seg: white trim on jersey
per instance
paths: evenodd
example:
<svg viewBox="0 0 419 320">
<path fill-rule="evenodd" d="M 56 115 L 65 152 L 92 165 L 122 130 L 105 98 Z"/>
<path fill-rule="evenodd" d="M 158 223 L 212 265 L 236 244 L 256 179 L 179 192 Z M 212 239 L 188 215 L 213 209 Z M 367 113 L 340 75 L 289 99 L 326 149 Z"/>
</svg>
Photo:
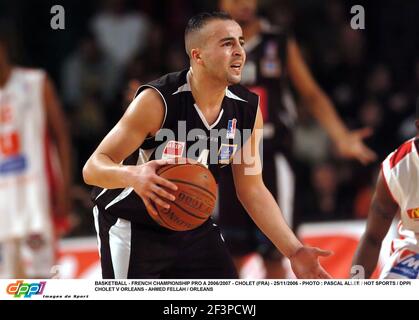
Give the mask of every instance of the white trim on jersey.
<svg viewBox="0 0 419 320">
<path fill-rule="evenodd" d="M 195 110 L 196 110 L 201 120 L 207 129 L 210 130 L 216 126 L 219 122 L 220 121 L 222 116 L 224 112 L 224 109 L 221 109 L 217 119 L 216 120 L 213 124 L 209 125 L 205 117 L 202 113 L 198 106 L 194 103 Z"/>
<path fill-rule="evenodd" d="M 126 188 L 113 200 L 109 203 L 108 204 L 105 208 L 105 210 L 106 210 L 113 205 L 118 202 L 122 200 L 128 196 L 133 190 L 133 187 L 130 187 Z"/>
<path fill-rule="evenodd" d="M 116 197 L 110 202 L 108 204 L 105 208 L 105 210 L 106 210 L 113 205 L 127 197 L 133 190 L 133 188 L 131 187 L 127 187 Z M 144 164 L 149 161 L 149 159 L 151 155 L 155 149 L 151 149 L 147 150 L 139 149 L 139 155 L 138 160 L 136 166 Z M 110 189 L 104 189 L 97 197 L 96 199 L 103 194 Z"/>
<path fill-rule="evenodd" d="M 153 89 L 157 91 L 161 97 L 164 103 L 165 108 L 165 112 L 163 121 L 161 125 L 160 129 L 162 129 L 165 123 L 167 116 L 168 110 L 167 103 L 162 93 L 155 87 L 151 85 L 147 84 L 140 86 L 137 91 L 138 92 L 144 87 Z M 145 140 L 151 139 L 155 137 L 153 136 L 149 137 L 146 137 Z M 137 92 L 136 95 L 137 97 Z"/>
<path fill-rule="evenodd" d="M 97 206 L 96 205 L 93 209 L 94 224 L 96 232 L 98 244 L 98 247 L 99 257 L 101 257 L 101 241 L 99 232 L 99 211 Z"/>
<path fill-rule="evenodd" d="M 245 102 L 249 102 L 239 97 L 233 93 L 227 88 L 226 89 L 226 97 L 236 100 L 242 101 Z"/>
<path fill-rule="evenodd" d="M 188 71 L 186 75 L 186 83 L 179 87 L 176 92 L 175 92 L 171 95 L 174 95 L 178 93 L 185 92 L 191 92 L 191 88 L 189 79 L 190 75 L 190 71 Z"/>
<path fill-rule="evenodd" d="M 190 92 L 191 90 L 189 83 L 189 81 L 186 82 L 186 83 L 178 88 L 177 91 L 172 94 L 173 95 L 183 92 Z"/>
<path fill-rule="evenodd" d="M 128 276 L 129 263 L 130 259 L 131 247 L 131 222 L 120 218 L 118 218 L 117 222 L 110 228 L 109 233 L 109 243 L 111 256 L 115 279 L 126 279 Z"/>
<path fill-rule="evenodd" d="M 225 111 L 221 108 L 220 112 L 216 120 L 213 124 L 209 125 L 205 117 L 196 103 L 194 103 L 195 110 L 196 110 L 202 122 L 207 129 L 210 130 L 216 126 L 219 122 L 224 112 Z M 183 92 L 191 92 L 190 79 L 189 81 L 190 73 L 189 71 L 186 76 L 186 83 L 178 88 L 172 95 L 174 95 Z M 249 102 L 239 97 L 233 93 L 226 87 L 225 95 L 226 97 L 240 101 L 247 102 Z"/>
<path fill-rule="evenodd" d="M 103 189 L 100 193 L 95 199 L 96 200 L 105 193 L 108 189 Z"/>
<path fill-rule="evenodd" d="M 186 80 L 187 82 L 178 88 L 172 95 L 174 95 L 183 92 L 191 92 L 190 79 L 189 81 L 190 73 L 189 71 L 186 76 Z M 225 94 L 226 97 L 240 101 L 247 102 L 249 102 L 239 97 L 233 93 L 226 87 Z"/>
</svg>

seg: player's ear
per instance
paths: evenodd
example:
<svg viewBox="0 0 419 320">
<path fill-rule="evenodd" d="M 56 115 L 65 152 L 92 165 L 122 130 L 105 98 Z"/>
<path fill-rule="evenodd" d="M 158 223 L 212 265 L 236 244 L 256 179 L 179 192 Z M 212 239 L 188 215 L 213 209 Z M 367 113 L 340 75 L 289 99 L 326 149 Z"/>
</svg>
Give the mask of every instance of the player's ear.
<svg viewBox="0 0 419 320">
<path fill-rule="evenodd" d="M 201 52 L 197 47 L 196 49 L 192 49 L 191 52 L 191 56 L 192 60 L 193 60 L 198 64 L 202 64 L 202 61 Z"/>
</svg>

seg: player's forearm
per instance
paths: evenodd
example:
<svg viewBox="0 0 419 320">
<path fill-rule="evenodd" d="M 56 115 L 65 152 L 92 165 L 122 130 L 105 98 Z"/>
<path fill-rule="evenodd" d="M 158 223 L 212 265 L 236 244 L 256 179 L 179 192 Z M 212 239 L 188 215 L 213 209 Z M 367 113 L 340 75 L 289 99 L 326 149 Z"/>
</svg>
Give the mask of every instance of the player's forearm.
<svg viewBox="0 0 419 320">
<path fill-rule="evenodd" d="M 363 267 L 364 275 L 366 279 L 370 278 L 376 267 L 378 261 L 379 255 L 381 248 L 381 241 L 376 241 L 370 237 L 366 233 L 362 238 L 353 259 L 352 266 L 359 266 Z"/>
<path fill-rule="evenodd" d="M 348 134 L 348 130 L 337 113 L 336 112 L 330 99 L 319 89 L 319 92 L 316 92 L 309 96 L 305 98 L 305 102 L 310 112 L 313 116 L 322 126 L 326 131 L 335 143 L 339 143 L 346 134 Z"/>
<path fill-rule="evenodd" d="M 99 153 L 95 154 L 88 160 L 83 169 L 83 177 L 86 184 L 98 186 L 104 188 L 110 189 L 123 188 L 128 187 L 132 185 L 131 181 L 130 166 L 124 166 L 124 165 L 115 163 L 110 157 L 104 154 Z"/>
<path fill-rule="evenodd" d="M 244 207 L 260 229 L 285 256 L 289 257 L 295 253 L 303 245 L 296 237 L 283 218 L 282 213 L 270 192 L 264 187 L 248 187 L 246 191 L 238 194 L 240 200 Z"/>
</svg>

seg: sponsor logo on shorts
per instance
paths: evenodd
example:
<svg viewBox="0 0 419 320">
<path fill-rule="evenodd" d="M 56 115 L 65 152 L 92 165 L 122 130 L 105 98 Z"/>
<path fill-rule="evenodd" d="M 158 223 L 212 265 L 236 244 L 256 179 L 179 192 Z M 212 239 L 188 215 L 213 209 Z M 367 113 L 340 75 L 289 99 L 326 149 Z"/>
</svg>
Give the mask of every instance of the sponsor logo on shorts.
<svg viewBox="0 0 419 320">
<path fill-rule="evenodd" d="M 392 273 L 400 275 L 410 279 L 417 279 L 419 271 L 419 254 L 409 250 L 405 249 L 401 251 L 401 252 L 394 263 L 392 269 L 391 267 L 390 273 Z"/>
<path fill-rule="evenodd" d="M 34 295 L 39 295 L 43 294 L 46 285 L 45 281 L 30 283 L 26 283 L 22 281 L 24 280 L 19 280 L 15 282 L 8 285 L 6 290 L 7 294 L 13 295 L 16 298 L 24 297 L 25 298 L 30 298 Z"/>
</svg>

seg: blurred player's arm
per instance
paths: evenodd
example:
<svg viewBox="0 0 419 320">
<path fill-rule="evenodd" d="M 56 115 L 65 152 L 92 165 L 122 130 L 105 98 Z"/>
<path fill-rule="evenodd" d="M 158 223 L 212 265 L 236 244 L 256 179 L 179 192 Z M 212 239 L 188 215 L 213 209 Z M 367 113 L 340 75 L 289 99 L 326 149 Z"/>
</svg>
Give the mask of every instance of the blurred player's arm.
<svg viewBox="0 0 419 320">
<path fill-rule="evenodd" d="M 366 230 L 361 239 L 353 259 L 352 266 L 361 266 L 364 268 L 365 278 L 370 278 L 376 267 L 378 260 L 382 242 L 388 231 L 395 216 L 400 208 L 390 194 L 385 182 L 382 171 L 381 171 L 376 184 L 376 189 L 374 194 L 369 212 Z"/>
<path fill-rule="evenodd" d="M 297 43 L 293 38 L 288 43 L 288 63 L 287 67 L 292 81 L 299 94 L 303 97 L 306 106 L 314 117 L 325 129 L 337 147 L 339 152 L 343 157 L 350 158 L 354 158 L 365 164 L 372 162 L 376 159 L 376 154 L 364 144 L 362 140 L 372 134 L 371 129 L 365 128 L 359 130 L 349 131 L 341 119 L 336 112 L 332 102 L 319 86 L 312 76 L 308 67 L 304 61 Z"/>
<path fill-rule="evenodd" d="M 290 259 L 293 270 L 297 277 L 302 278 L 326 278 L 331 277 L 323 270 L 318 261 L 318 256 L 327 256 L 331 253 L 315 248 L 305 247 L 296 237 L 285 221 L 281 211 L 272 195 L 263 183 L 261 172 L 261 161 L 259 153 L 259 145 L 264 122 L 258 109 L 254 131 L 249 139 L 238 154 L 233 161 L 233 173 L 237 196 L 253 220 L 264 233 L 284 255 Z"/>
<path fill-rule="evenodd" d="M 60 164 L 62 179 L 58 185 L 57 199 L 58 209 L 56 213 L 61 216 L 68 216 L 70 209 L 70 192 L 72 172 L 70 159 L 72 158 L 68 125 L 60 102 L 58 98 L 53 83 L 47 75 L 44 81 L 44 103 L 46 111 L 48 130 L 51 134 L 57 148 Z"/>
<path fill-rule="evenodd" d="M 135 191 L 143 200 L 150 212 L 157 214 L 150 201 L 151 200 L 164 207 L 169 206 L 160 197 L 170 200 L 174 200 L 172 195 L 165 191 L 162 187 L 166 187 L 173 190 L 177 189 L 176 185 L 156 175 L 156 170 L 161 166 L 171 162 L 164 160 L 158 160 L 150 161 L 143 165 L 137 166 L 123 165 L 122 162 L 137 149 L 138 149 L 148 135 L 154 136 L 160 128 L 163 122 L 165 109 L 161 98 L 155 90 L 151 89 L 147 89 L 142 92 L 134 99 L 121 119 L 102 141 L 98 147 L 86 163 L 83 169 L 83 173 L 84 181 L 88 184 L 110 189 L 120 188 L 133 187 Z"/>
</svg>

